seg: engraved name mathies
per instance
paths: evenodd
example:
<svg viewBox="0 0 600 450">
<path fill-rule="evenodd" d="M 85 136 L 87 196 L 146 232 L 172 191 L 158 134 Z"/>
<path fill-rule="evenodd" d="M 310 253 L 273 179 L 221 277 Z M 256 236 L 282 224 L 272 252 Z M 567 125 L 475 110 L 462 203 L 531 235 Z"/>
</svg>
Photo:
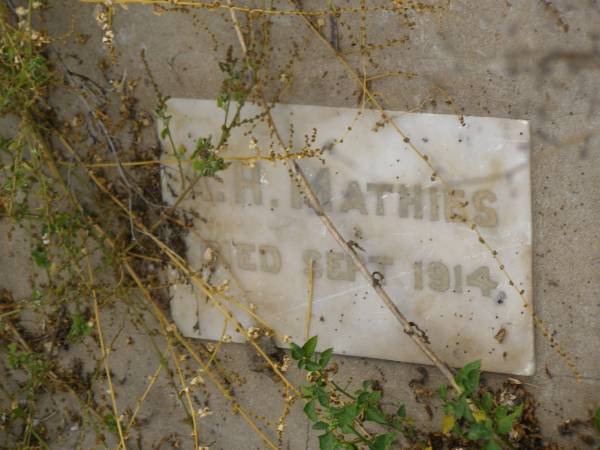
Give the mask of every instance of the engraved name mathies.
<svg viewBox="0 0 600 450">
<path fill-rule="evenodd" d="M 493 228 L 498 225 L 499 215 L 496 209 L 497 196 L 491 189 L 445 189 L 435 186 L 423 187 L 421 183 L 405 184 L 398 182 L 394 183 L 347 181 L 344 186 L 337 186 L 333 183 L 329 168 L 321 168 L 310 177 L 310 182 L 324 209 L 328 212 L 348 213 L 355 210 L 362 215 L 409 218 L 420 220 L 454 222 L 465 222 L 469 217 L 477 226 Z M 233 193 L 229 196 L 220 191 L 218 195 L 210 196 L 205 192 L 202 199 L 247 206 L 265 206 L 276 208 L 280 206 L 280 198 L 266 201 L 261 180 L 262 174 L 260 162 L 251 166 L 234 163 L 233 172 Z M 288 205 L 295 210 L 307 205 L 295 184 L 291 182 L 288 197 Z"/>
</svg>

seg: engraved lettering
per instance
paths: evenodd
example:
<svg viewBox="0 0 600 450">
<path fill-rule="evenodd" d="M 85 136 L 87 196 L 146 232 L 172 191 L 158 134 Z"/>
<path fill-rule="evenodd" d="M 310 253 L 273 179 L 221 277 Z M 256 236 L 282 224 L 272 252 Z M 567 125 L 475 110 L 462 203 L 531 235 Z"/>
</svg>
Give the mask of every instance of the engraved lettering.
<svg viewBox="0 0 600 450">
<path fill-rule="evenodd" d="M 376 215 L 381 216 L 385 215 L 384 197 L 385 193 L 389 193 L 393 191 L 393 184 L 377 183 L 367 183 L 367 191 L 371 192 L 375 192 L 376 198 Z"/>
<path fill-rule="evenodd" d="M 409 207 L 411 204 L 414 208 L 414 219 L 423 219 L 422 186 L 419 184 L 413 186 L 412 193 L 406 185 L 399 185 L 398 190 L 399 194 L 399 216 L 403 218 L 409 217 Z"/>
<path fill-rule="evenodd" d="M 483 295 L 487 297 L 491 297 L 491 293 L 498 285 L 498 283 L 490 277 L 490 272 L 488 267 L 484 266 L 481 266 L 466 277 L 467 285 L 480 288 Z"/>
<path fill-rule="evenodd" d="M 279 250 L 275 246 L 267 245 L 260 245 L 259 248 L 259 266 L 261 271 L 264 272 L 276 274 L 280 272 L 281 268 L 281 258 Z"/>
<path fill-rule="evenodd" d="M 237 257 L 237 266 L 241 269 L 251 271 L 256 271 L 256 264 L 252 260 L 252 256 L 256 248 L 254 244 L 234 243 L 235 252 Z"/>
<path fill-rule="evenodd" d="M 342 253 L 331 251 L 327 253 L 327 277 L 332 280 L 355 281 L 355 267 L 350 257 Z"/>
<path fill-rule="evenodd" d="M 329 168 L 320 168 L 314 175 L 308 176 L 310 185 L 322 206 L 325 211 L 331 211 L 332 206 L 331 197 L 332 197 L 331 190 L 331 181 Z M 305 198 L 303 202 L 302 195 L 297 185 L 292 180 L 291 199 L 291 204 L 293 209 L 300 209 L 303 204 L 309 205 Z"/>
<path fill-rule="evenodd" d="M 430 221 L 439 221 L 439 210 L 438 191 L 438 187 L 429 187 L 430 205 Z"/>
<path fill-rule="evenodd" d="M 428 264 L 428 269 L 429 287 L 433 290 L 440 292 L 444 292 L 448 290 L 450 285 L 449 278 L 450 277 L 448 267 L 440 261 L 435 261 Z"/>
<path fill-rule="evenodd" d="M 415 290 L 422 290 L 423 288 L 423 266 L 422 262 L 419 261 L 414 263 L 414 286 Z"/>
<path fill-rule="evenodd" d="M 321 257 L 321 253 L 319 251 L 310 249 L 304 251 L 303 256 L 303 261 L 305 266 L 304 273 L 308 275 L 309 266 L 311 259 L 313 262 L 313 275 L 314 279 L 320 279 L 323 275 L 323 270 L 322 266 L 320 262 Z"/>
<path fill-rule="evenodd" d="M 472 196 L 474 208 L 482 214 L 476 214 L 473 220 L 475 223 L 483 227 L 495 227 L 497 224 L 497 214 L 495 209 L 488 206 L 483 202 L 494 203 L 497 199 L 495 193 L 487 189 L 477 190 Z"/>
<path fill-rule="evenodd" d="M 347 212 L 354 209 L 358 210 L 361 214 L 366 215 L 368 214 L 365 200 L 363 192 L 361 191 L 359 183 L 356 181 L 350 181 L 345 192 L 343 202 L 340 208 L 340 212 Z"/>
<path fill-rule="evenodd" d="M 463 285 L 462 274 L 462 266 L 457 264 L 454 268 L 454 274 L 455 286 L 453 292 L 456 293 L 461 293 L 463 292 L 463 288 L 462 283 Z"/>
<path fill-rule="evenodd" d="M 252 168 L 242 164 L 234 164 L 234 179 L 236 203 L 241 204 L 245 203 L 246 191 L 250 190 L 253 204 L 258 205 L 262 205 L 262 190 L 260 180 L 261 172 L 259 163 L 256 163 Z"/>
<path fill-rule="evenodd" d="M 454 189 L 450 191 L 446 190 L 444 192 L 444 210 L 446 222 L 464 222 L 466 218 L 465 204 L 464 199 L 465 195 L 464 190 Z"/>
<path fill-rule="evenodd" d="M 389 256 L 379 255 L 374 255 L 369 257 L 369 262 L 375 264 L 377 268 L 375 269 L 379 272 L 385 277 L 381 283 L 381 284 L 385 285 L 386 266 L 390 266 L 393 265 L 393 258 Z"/>
<path fill-rule="evenodd" d="M 381 272 L 384 276 L 385 274 L 385 267 L 393 265 L 393 258 L 389 256 L 379 255 L 369 256 L 369 262 L 374 264 L 377 265 L 377 271 Z"/>
</svg>

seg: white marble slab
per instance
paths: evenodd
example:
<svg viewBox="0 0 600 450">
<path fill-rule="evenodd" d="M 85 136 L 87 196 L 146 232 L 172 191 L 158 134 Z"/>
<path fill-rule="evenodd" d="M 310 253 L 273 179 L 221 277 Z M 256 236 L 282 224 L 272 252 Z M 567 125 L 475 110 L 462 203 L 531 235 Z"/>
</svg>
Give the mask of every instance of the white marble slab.
<svg viewBox="0 0 600 450">
<path fill-rule="evenodd" d="M 529 129 L 527 121 L 465 116 L 463 126 L 457 116 L 390 112 L 390 116 L 456 192 L 454 201 L 428 166 L 390 126 L 379 127 L 380 114 L 366 110 L 356 121 L 357 109 L 277 104 L 272 114 L 286 141 L 293 123 L 293 149 L 301 149 L 317 129 L 313 147 L 330 144 L 348 132 L 347 136 L 324 154 L 326 165 L 315 159 L 300 161 L 345 238 L 359 244 L 371 269 L 383 273 L 385 286 L 401 310 L 427 333 L 434 349 L 454 367 L 476 359 L 482 359 L 485 370 L 526 375 L 534 373 L 534 347 L 531 308 L 531 221 L 529 151 Z M 196 195 L 181 205 L 193 213 L 196 232 L 187 235 L 187 260 L 200 271 L 208 242 L 230 266 L 232 274 L 221 264 L 211 279 L 214 284 L 226 278 L 232 280 L 230 294 L 257 306 L 257 313 L 281 335 L 291 335 L 296 342 L 304 342 L 307 307 L 307 261 L 313 257 L 315 273 L 313 308 L 310 335 L 319 335 L 320 348 L 334 347 L 336 353 L 419 363 L 428 362 L 340 250 L 314 213 L 300 199 L 284 165 L 261 161 L 251 167 L 236 163 L 220 174 L 223 180 L 203 181 Z M 224 113 L 212 100 L 170 99 L 168 107 L 175 144 L 193 150 L 197 137 L 218 136 Z M 187 336 L 218 340 L 223 330 L 223 317 L 203 296 L 185 283 L 172 286 L 171 312 L 177 325 Z M 255 155 L 257 147 L 265 154 L 277 148 L 263 120 L 255 120 L 234 133 L 225 156 Z M 170 160 L 163 177 L 163 196 L 172 204 L 180 189 L 179 177 L 167 143 L 163 142 L 163 157 Z M 495 250 L 516 285 L 516 290 L 491 254 L 461 217 L 478 224 L 485 241 Z M 247 327 L 257 324 L 240 309 L 230 306 Z M 236 341 L 245 341 L 230 323 L 226 332 Z M 245 107 L 244 118 L 258 114 L 260 110 L 252 105 Z M 184 171 L 193 172 L 191 164 L 184 164 Z M 464 208 L 455 203 L 465 200 Z"/>
</svg>

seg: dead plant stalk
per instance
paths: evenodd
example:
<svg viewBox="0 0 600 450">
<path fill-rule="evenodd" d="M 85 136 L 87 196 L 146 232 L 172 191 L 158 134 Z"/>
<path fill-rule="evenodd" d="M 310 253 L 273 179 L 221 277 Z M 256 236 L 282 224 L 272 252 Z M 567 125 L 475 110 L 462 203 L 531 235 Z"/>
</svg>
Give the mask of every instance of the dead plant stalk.
<svg viewBox="0 0 600 450">
<path fill-rule="evenodd" d="M 430 169 L 433 177 L 437 178 L 449 192 L 453 192 L 451 184 L 437 172 L 431 159 L 420 150 L 416 146 L 385 111 L 382 104 L 370 90 L 367 83 L 368 79 L 365 74 L 361 75 L 351 65 L 348 61 L 315 26 L 307 17 L 301 17 L 305 24 L 332 53 L 336 59 L 340 61 L 344 68 L 355 81 L 362 92 L 363 102 L 368 99 L 379 112 L 384 123 L 389 124 L 408 146 Z M 465 217 L 465 223 L 474 233 L 476 238 L 491 255 L 497 266 L 507 279 L 515 292 L 521 299 L 525 307 L 530 311 L 536 327 L 541 330 L 542 334 L 547 340 L 558 355 L 562 357 L 565 363 L 575 376 L 577 382 L 580 383 L 582 378 L 580 373 L 572 359 L 563 349 L 543 321 L 535 312 L 523 295 L 524 291 L 520 289 L 506 268 L 499 255 L 484 238 L 478 227 L 472 220 Z M 289 0 L 292 5 L 296 6 L 294 0 Z"/>
<path fill-rule="evenodd" d="M 409 336 L 433 364 L 437 367 L 457 393 L 463 392 L 455 380 L 452 372 L 448 365 L 434 352 L 423 335 L 418 332 L 418 327 L 405 316 L 396 305 L 378 280 L 373 276 L 364 263 L 359 257 L 349 242 L 345 240 L 333 222 L 326 213 L 310 185 L 306 176 L 295 160 L 285 158 L 284 163 L 293 175 L 310 206 L 326 228 L 343 250 L 351 259 L 355 266 L 371 286 L 394 316 L 401 324 L 405 333 Z M 259 87 L 259 98 L 265 111 L 265 115 L 273 132 L 282 148 L 286 150 L 286 146 L 277 129 L 264 95 Z M 247 58 L 246 44 L 234 9 L 230 8 L 230 15 L 243 52 Z"/>
</svg>

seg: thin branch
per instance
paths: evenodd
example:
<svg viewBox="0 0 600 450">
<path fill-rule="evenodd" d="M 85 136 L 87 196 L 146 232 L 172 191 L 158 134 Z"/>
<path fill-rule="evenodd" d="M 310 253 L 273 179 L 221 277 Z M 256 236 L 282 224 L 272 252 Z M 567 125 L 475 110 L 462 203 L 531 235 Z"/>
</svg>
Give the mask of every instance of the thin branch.
<svg viewBox="0 0 600 450">
<path fill-rule="evenodd" d="M 455 380 L 452 372 L 446 363 L 431 349 L 427 337 L 421 332 L 417 325 L 407 319 L 392 300 L 377 278 L 373 276 L 364 263 L 358 256 L 353 248 L 343 237 L 325 211 L 310 185 L 304 173 L 295 160 L 284 160 L 285 164 L 299 185 L 309 204 L 329 232 L 352 261 L 357 269 L 370 284 L 393 315 L 401 324 L 405 333 L 412 339 L 419 348 L 447 379 L 450 384 L 458 393 L 463 392 Z M 269 127 L 277 139 L 282 148 L 286 150 L 286 145 L 277 129 L 263 92 L 259 87 L 259 97 L 262 101 Z M 230 10 L 235 29 L 240 29 L 235 12 Z M 237 34 L 243 51 L 247 48 L 242 36 Z"/>
<path fill-rule="evenodd" d="M 89 253 L 86 258 L 90 287 L 93 298 L 93 305 L 96 325 L 104 367 L 107 379 L 108 387 L 112 405 L 114 417 L 118 432 L 121 447 L 125 450 L 127 449 L 120 421 L 114 388 L 108 363 L 108 353 L 105 344 L 100 319 L 97 297 L 94 287 L 94 283 L 90 260 L 89 261 Z"/>
<path fill-rule="evenodd" d="M 310 336 L 310 328 L 312 316 L 313 297 L 314 285 L 314 260 L 311 258 L 309 263 L 308 270 L 307 308 L 306 322 L 305 331 L 305 339 L 308 340 Z"/>
<path fill-rule="evenodd" d="M 239 413 L 252 429 L 263 441 L 268 447 L 274 450 L 279 450 L 269 437 L 257 426 L 249 412 L 244 409 L 236 400 L 232 394 L 218 379 L 208 365 L 200 356 L 189 342 L 180 334 L 175 325 L 171 324 L 127 259 L 123 257 L 122 264 L 150 306 L 153 314 L 163 329 L 174 336 L 177 342 L 183 346 L 194 360 L 198 363 L 220 392 L 232 405 L 233 409 Z M 64 183 L 58 172 L 49 152 L 44 146 L 44 155 L 51 171 L 58 176 L 60 184 L 71 201 L 82 211 L 82 208 Z M 88 175 L 105 194 L 127 214 L 130 214 L 127 209 L 97 178 L 90 170 L 86 169 Z M 140 222 L 135 225 L 156 243 L 176 262 L 175 253 L 153 235 Z M 287 381 L 271 360 L 254 341 L 250 341 L 261 355 L 292 390 L 298 393 L 297 389 Z M 117 248 L 116 244 L 105 231 L 104 229 L 90 219 L 88 219 L 93 227 L 111 248 Z M 64 137 L 56 130 L 60 143 L 81 163 L 79 156 Z M 206 287 L 208 293 L 213 297 L 213 292 Z M 188 269 L 188 274 L 193 272 Z M 196 282 L 201 281 L 196 278 Z M 228 315 L 226 311 L 223 315 Z"/>
<path fill-rule="evenodd" d="M 148 385 L 140 397 L 136 402 L 136 405 L 129 421 L 126 428 L 125 438 L 128 438 L 129 434 L 129 431 L 134 424 L 142 404 L 145 400 L 149 394 L 161 371 L 163 366 L 162 362 L 161 362 L 154 373 L 151 377 Z M 115 450 L 119 450 L 118 446 Z"/>
<path fill-rule="evenodd" d="M 412 322 L 408 320 L 396 305 L 383 287 L 378 279 L 373 276 L 355 250 L 343 237 L 324 210 L 301 168 L 295 161 L 287 164 L 291 169 L 310 205 L 323 224 L 338 243 L 345 253 L 350 256 L 355 266 L 379 296 L 386 306 L 401 324 L 405 333 L 409 336 L 434 365 L 440 370 L 457 392 L 461 392 L 461 389 L 456 382 L 451 370 L 447 365 L 431 348 L 426 337 L 422 333 L 418 332 L 418 326 Z"/>
<path fill-rule="evenodd" d="M 391 126 L 413 152 L 428 166 L 432 173 L 446 189 L 453 193 L 452 186 L 436 170 L 431 159 L 420 150 L 416 146 L 400 128 L 392 118 L 388 116 L 374 94 L 370 91 L 365 81 L 342 54 L 335 49 L 328 40 L 307 17 L 301 17 L 305 24 L 334 55 L 342 64 L 363 91 L 363 100 L 367 97 L 379 112 L 383 121 Z M 535 312 L 523 294 L 525 290 L 521 290 L 508 271 L 500 256 L 483 237 L 477 224 L 470 219 L 466 218 L 465 223 L 474 233 L 478 240 L 490 254 L 500 270 L 509 282 L 515 292 L 521 299 L 525 308 L 530 311 L 535 325 L 542 333 L 556 353 L 563 358 L 564 362 L 573 373 L 578 383 L 581 383 L 581 374 L 574 362 L 552 334 L 543 321 Z M 289 1 L 294 5 L 294 0 Z"/>
<path fill-rule="evenodd" d="M 175 350 L 171 342 L 171 338 L 167 335 L 167 344 L 172 357 L 173 362 L 176 368 L 177 374 L 182 387 L 181 391 L 177 394 L 180 396 L 182 392 L 185 396 L 190 416 L 192 423 L 192 429 L 194 441 L 194 450 L 197 450 L 199 446 L 199 437 L 196 416 L 194 409 L 193 403 L 190 396 L 189 391 L 189 387 L 186 383 L 181 366 L 179 363 L 179 356 Z"/>
</svg>

